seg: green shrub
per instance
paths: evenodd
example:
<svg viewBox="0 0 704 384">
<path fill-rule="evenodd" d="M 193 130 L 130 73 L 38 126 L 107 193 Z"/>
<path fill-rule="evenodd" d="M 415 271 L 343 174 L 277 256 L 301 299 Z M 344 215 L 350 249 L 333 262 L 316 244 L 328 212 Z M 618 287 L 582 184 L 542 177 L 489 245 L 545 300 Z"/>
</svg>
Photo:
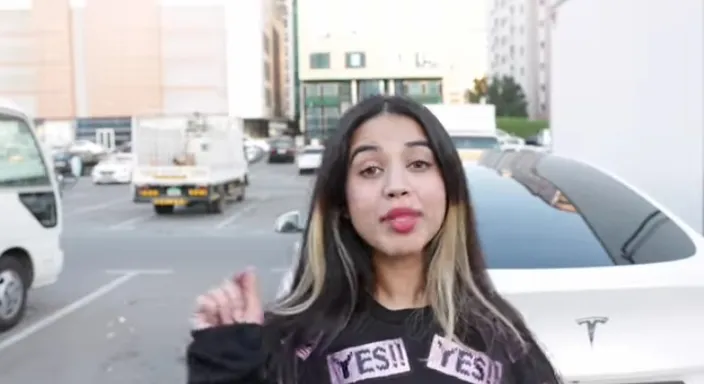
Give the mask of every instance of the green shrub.
<svg viewBox="0 0 704 384">
<path fill-rule="evenodd" d="M 525 118 L 505 117 L 497 117 L 496 120 L 497 124 L 497 128 L 514 135 L 525 138 L 534 135 L 543 128 L 548 128 L 550 123 L 546 120 L 530 120 Z"/>
</svg>

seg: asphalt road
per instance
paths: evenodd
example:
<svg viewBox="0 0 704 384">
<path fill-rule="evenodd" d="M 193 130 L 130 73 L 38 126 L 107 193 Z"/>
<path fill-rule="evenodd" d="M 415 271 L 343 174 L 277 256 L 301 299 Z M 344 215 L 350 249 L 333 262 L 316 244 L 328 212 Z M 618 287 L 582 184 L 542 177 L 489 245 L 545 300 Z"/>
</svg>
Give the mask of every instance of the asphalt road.
<svg viewBox="0 0 704 384">
<path fill-rule="evenodd" d="M 284 269 L 289 265 L 295 236 L 273 233 L 273 222 L 278 215 L 289 210 L 305 208 L 314 176 L 298 176 L 294 166 L 257 164 L 251 168 L 251 184 L 244 202 L 230 204 L 224 214 L 209 215 L 197 209 L 176 213 L 172 216 L 155 216 L 150 205 L 132 204 L 128 186 L 93 186 L 89 180 L 83 180 L 64 195 L 64 231 L 63 246 L 66 258 L 65 271 L 55 285 L 31 292 L 27 318 L 16 328 L 0 336 L 0 383 L 113 384 L 156 384 L 185 382 L 184 352 L 189 339 L 188 320 L 195 296 L 249 265 L 257 269 L 265 299 L 271 299 Z"/>
</svg>

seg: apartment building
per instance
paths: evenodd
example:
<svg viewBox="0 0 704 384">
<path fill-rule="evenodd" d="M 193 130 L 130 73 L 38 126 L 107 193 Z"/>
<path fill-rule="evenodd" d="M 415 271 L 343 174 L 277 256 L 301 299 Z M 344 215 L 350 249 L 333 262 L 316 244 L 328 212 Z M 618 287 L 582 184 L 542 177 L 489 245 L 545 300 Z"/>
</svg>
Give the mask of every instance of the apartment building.
<svg viewBox="0 0 704 384">
<path fill-rule="evenodd" d="M 526 95 L 528 103 L 528 113 L 531 118 L 547 118 L 549 114 L 549 90 L 550 72 L 549 68 L 550 26 L 550 6 L 548 0 L 489 0 L 490 4 L 489 17 L 489 44 L 490 76 L 511 76 L 520 84 Z"/>
<path fill-rule="evenodd" d="M 257 131 L 266 132 L 266 122 L 283 116 L 283 95 L 287 86 L 283 74 L 282 36 L 285 32 L 276 12 L 275 0 L 236 2 L 221 0 L 5 0 L 0 3 L 0 96 L 11 98 L 35 116 L 48 119 L 76 119 L 79 133 L 107 125 L 124 129 L 133 115 L 153 114 L 214 113 L 227 113 L 244 117 L 252 121 Z"/>
<path fill-rule="evenodd" d="M 473 79 L 485 75 L 488 61 L 486 15 L 488 11 L 484 1 L 474 0 L 405 0 L 402 7 L 397 7 L 398 2 L 362 0 L 352 2 L 341 0 L 298 0 L 298 65 L 299 69 L 302 127 L 307 139 L 320 138 L 325 139 L 336 127 L 340 116 L 350 105 L 366 97 L 377 94 L 402 94 L 424 103 L 462 103 L 465 90 L 471 87 Z"/>
<path fill-rule="evenodd" d="M 286 116 L 292 118 L 295 114 L 295 103 L 294 90 L 295 86 L 294 69 L 294 64 L 295 54 L 294 50 L 293 15 L 293 0 L 276 0 L 278 16 L 281 21 L 283 29 L 283 47 L 282 51 L 285 56 L 284 59 L 283 71 L 285 80 L 286 88 L 283 101 L 284 110 Z"/>
</svg>

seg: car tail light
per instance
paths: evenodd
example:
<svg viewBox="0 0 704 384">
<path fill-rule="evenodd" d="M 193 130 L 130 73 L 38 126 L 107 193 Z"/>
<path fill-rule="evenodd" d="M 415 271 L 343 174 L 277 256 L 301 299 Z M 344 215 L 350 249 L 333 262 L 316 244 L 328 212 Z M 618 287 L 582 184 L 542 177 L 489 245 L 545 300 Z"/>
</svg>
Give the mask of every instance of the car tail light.
<svg viewBox="0 0 704 384">
<path fill-rule="evenodd" d="M 52 192 L 36 192 L 32 193 L 20 193 L 19 198 L 22 203 L 32 214 L 43 227 L 47 228 L 51 228 L 56 226 L 58 222 L 57 217 L 57 202 L 56 195 Z"/>
<path fill-rule="evenodd" d="M 208 195 L 208 189 L 204 187 L 194 187 L 196 188 L 192 188 L 188 189 L 188 194 L 189 196 L 200 197 L 204 197 Z"/>
</svg>

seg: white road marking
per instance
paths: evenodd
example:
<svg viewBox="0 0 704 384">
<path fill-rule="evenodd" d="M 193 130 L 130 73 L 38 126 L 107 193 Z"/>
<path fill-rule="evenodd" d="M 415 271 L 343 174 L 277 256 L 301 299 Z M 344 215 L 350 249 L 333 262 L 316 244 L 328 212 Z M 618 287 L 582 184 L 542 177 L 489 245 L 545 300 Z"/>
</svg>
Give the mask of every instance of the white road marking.
<svg viewBox="0 0 704 384">
<path fill-rule="evenodd" d="M 173 269 L 109 269 L 104 272 L 108 274 L 119 275 L 129 275 L 133 274 L 140 275 L 168 275 L 173 274 Z"/>
<path fill-rule="evenodd" d="M 125 274 L 100 287 L 94 291 L 67 305 L 48 316 L 23 329 L 4 340 L 0 341 L 0 352 L 18 343 L 77 311 L 87 306 L 96 300 L 108 294 L 140 274 L 139 272 L 134 272 Z"/>
<path fill-rule="evenodd" d="M 247 205 L 244 206 L 239 209 L 235 208 L 235 212 L 226 218 L 215 225 L 215 229 L 221 229 L 226 227 L 233 223 L 247 213 L 258 207 L 269 199 L 269 195 L 263 196 Z"/>
<path fill-rule="evenodd" d="M 247 213 L 258 207 L 259 203 L 252 203 L 236 211 L 231 215 L 217 224 L 215 225 L 215 229 L 221 229 L 228 226 L 234 222 L 242 216 Z"/>
<path fill-rule="evenodd" d="M 109 225 L 108 230 L 130 230 L 134 229 L 134 224 L 140 223 L 146 221 L 155 216 L 152 214 L 149 215 L 137 216 L 110 226 Z"/>
<path fill-rule="evenodd" d="M 90 212 L 106 208 L 115 205 L 130 201 L 127 197 L 118 199 L 99 204 L 83 207 L 73 210 L 67 211 L 69 212 L 64 212 L 64 217 L 70 217 L 75 216 L 79 214 Z"/>
</svg>

